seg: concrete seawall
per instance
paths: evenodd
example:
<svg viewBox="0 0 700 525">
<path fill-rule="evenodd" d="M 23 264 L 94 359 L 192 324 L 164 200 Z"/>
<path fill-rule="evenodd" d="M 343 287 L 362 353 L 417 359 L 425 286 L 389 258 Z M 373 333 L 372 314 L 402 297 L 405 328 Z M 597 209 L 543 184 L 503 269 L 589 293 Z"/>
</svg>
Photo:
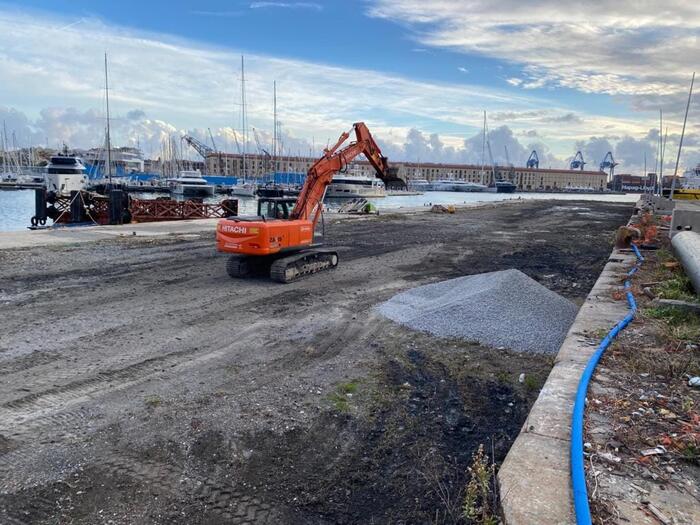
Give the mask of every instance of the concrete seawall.
<svg viewBox="0 0 700 525">
<path fill-rule="evenodd" d="M 591 355 L 595 352 L 599 338 L 590 336 L 601 331 L 607 331 L 627 313 L 627 302 L 613 300 L 611 290 L 621 285 L 624 274 L 635 262 L 634 254 L 613 250 L 609 260 L 581 308 L 555 360 L 554 366 L 519 435 L 506 458 L 498 474 L 502 508 L 506 525 L 561 525 L 575 523 L 569 462 L 571 418 L 576 390 L 581 375 Z"/>
</svg>

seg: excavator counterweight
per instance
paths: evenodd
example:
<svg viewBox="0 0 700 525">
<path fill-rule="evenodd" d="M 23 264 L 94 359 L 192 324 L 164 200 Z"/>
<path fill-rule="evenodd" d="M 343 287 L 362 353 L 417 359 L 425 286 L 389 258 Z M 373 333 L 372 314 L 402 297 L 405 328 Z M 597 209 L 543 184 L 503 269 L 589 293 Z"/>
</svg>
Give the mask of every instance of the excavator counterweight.
<svg viewBox="0 0 700 525">
<path fill-rule="evenodd" d="M 261 198 L 258 202 L 258 215 L 251 217 L 233 217 L 220 220 L 217 225 L 216 244 L 218 251 L 233 254 L 228 261 L 227 270 L 230 276 L 240 278 L 255 274 L 268 273 L 273 280 L 288 283 L 338 265 L 338 255 L 335 251 L 319 249 L 314 240 L 314 232 L 322 210 L 322 203 L 325 192 L 335 173 L 342 170 L 359 155 L 363 154 L 375 169 L 378 177 L 385 178 L 389 170 L 387 161 L 364 123 L 360 122 L 353 124 L 356 140 L 342 147 L 351 134 L 344 132 L 334 146 L 325 150 L 323 155 L 309 168 L 305 182 L 297 199 L 281 198 Z"/>
</svg>

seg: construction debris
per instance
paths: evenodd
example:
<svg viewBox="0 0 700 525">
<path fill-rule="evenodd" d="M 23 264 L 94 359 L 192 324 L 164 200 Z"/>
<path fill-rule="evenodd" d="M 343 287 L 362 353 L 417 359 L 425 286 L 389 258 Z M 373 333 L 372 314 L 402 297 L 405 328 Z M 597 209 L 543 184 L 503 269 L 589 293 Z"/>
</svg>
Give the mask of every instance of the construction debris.
<svg viewBox="0 0 700 525">
<path fill-rule="evenodd" d="M 362 198 L 356 198 L 358 199 L 353 199 L 345 203 L 338 208 L 338 213 L 359 214 L 363 214 L 378 213 L 376 207 L 366 199 Z"/>
<path fill-rule="evenodd" d="M 437 204 L 432 206 L 430 211 L 433 213 L 450 213 L 450 214 L 455 212 L 455 206 L 453 205 L 444 206 L 444 205 Z"/>
</svg>

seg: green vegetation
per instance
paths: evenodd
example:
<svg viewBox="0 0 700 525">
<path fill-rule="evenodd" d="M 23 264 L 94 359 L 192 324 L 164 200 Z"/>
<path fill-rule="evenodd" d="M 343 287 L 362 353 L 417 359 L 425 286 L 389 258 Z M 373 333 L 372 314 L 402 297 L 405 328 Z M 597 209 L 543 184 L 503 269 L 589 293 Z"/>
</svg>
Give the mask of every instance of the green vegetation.
<svg viewBox="0 0 700 525">
<path fill-rule="evenodd" d="M 670 262 L 675 261 L 675 259 L 672 254 L 668 249 L 665 248 L 661 248 L 656 251 L 656 257 L 659 263 Z"/>
<path fill-rule="evenodd" d="M 696 447 L 693 443 L 688 443 L 680 449 L 683 459 L 692 463 L 696 463 L 700 462 L 700 448 Z"/>
<path fill-rule="evenodd" d="M 589 331 L 590 337 L 596 340 L 601 340 L 608 334 L 609 330 L 610 329 L 600 328 L 595 330 Z"/>
<path fill-rule="evenodd" d="M 667 328 L 667 335 L 672 338 L 683 341 L 695 341 L 700 340 L 700 316 L 692 312 L 678 308 L 662 306 L 647 308 L 644 312 L 645 316 L 663 321 Z"/>
<path fill-rule="evenodd" d="M 658 285 L 656 290 L 659 296 L 666 299 L 682 300 L 692 302 L 698 302 L 698 297 L 694 292 L 689 278 L 684 273 L 676 273 L 674 276 L 662 282 Z"/>
<path fill-rule="evenodd" d="M 157 395 L 149 395 L 144 398 L 144 401 L 148 408 L 154 408 L 161 405 L 162 403 L 162 399 Z"/>
<path fill-rule="evenodd" d="M 539 382 L 535 376 L 531 375 L 526 375 L 524 382 L 525 388 L 529 391 L 539 390 L 540 386 Z"/>
<path fill-rule="evenodd" d="M 336 387 L 336 391 L 329 395 L 329 399 L 337 411 L 342 412 L 347 412 L 350 410 L 349 399 L 358 392 L 360 381 L 361 380 L 357 379 L 352 381 L 340 384 Z"/>
<path fill-rule="evenodd" d="M 511 376 L 509 372 L 502 370 L 498 370 L 495 375 L 498 382 L 503 384 L 507 384 L 511 382 Z"/>
<path fill-rule="evenodd" d="M 470 480 L 467 486 L 463 509 L 463 517 L 467 519 L 471 523 L 483 525 L 496 525 L 500 521 L 497 516 L 494 502 L 490 499 L 496 499 L 494 492 L 496 486 L 492 487 L 492 479 L 494 479 L 495 465 L 489 462 L 487 457 L 484 453 L 483 443 L 474 454 L 472 464 L 468 469 Z"/>
</svg>

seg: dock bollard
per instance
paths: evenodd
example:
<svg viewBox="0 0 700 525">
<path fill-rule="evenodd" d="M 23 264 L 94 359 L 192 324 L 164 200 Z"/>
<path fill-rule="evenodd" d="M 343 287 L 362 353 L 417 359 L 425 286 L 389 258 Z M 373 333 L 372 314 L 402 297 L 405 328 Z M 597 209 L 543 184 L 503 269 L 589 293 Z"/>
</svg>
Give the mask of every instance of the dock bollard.
<svg viewBox="0 0 700 525">
<path fill-rule="evenodd" d="M 31 220 L 31 226 L 35 227 L 39 225 L 45 225 L 47 220 L 47 207 L 46 188 L 36 188 L 35 191 L 35 213 Z"/>
<path fill-rule="evenodd" d="M 111 189 L 109 192 L 110 201 L 109 202 L 109 212 L 110 224 L 114 225 L 123 223 L 124 211 L 125 206 L 124 205 L 125 200 L 124 197 L 124 191 L 119 189 Z"/>
<path fill-rule="evenodd" d="M 72 223 L 80 223 L 85 221 L 83 201 L 78 191 L 70 191 L 70 212 L 71 216 L 70 221 Z"/>
</svg>

